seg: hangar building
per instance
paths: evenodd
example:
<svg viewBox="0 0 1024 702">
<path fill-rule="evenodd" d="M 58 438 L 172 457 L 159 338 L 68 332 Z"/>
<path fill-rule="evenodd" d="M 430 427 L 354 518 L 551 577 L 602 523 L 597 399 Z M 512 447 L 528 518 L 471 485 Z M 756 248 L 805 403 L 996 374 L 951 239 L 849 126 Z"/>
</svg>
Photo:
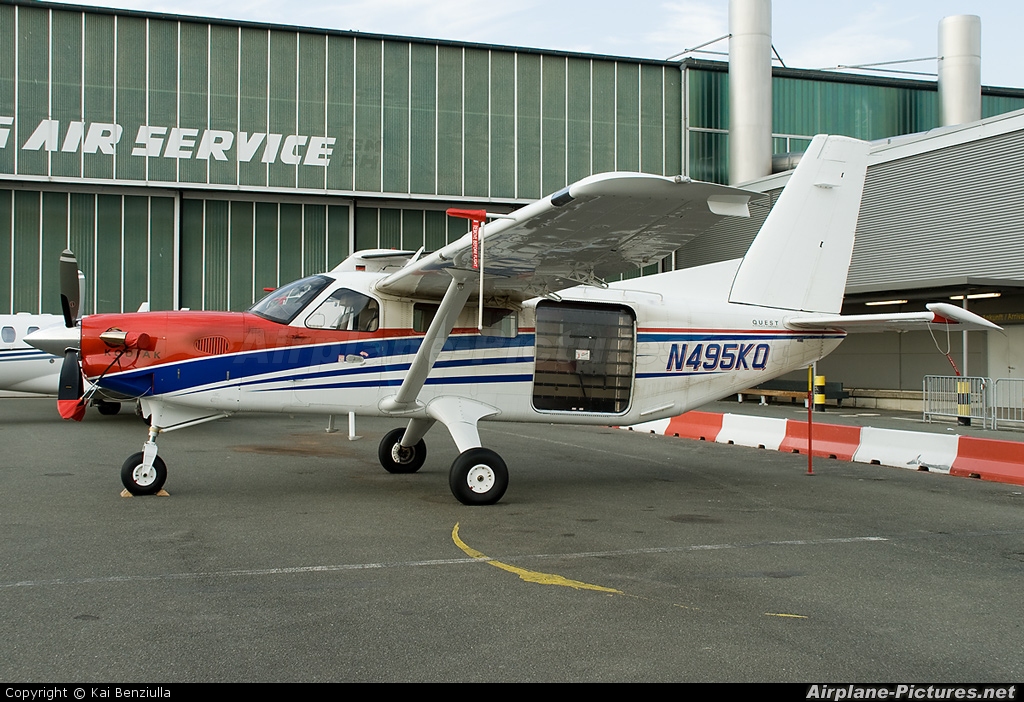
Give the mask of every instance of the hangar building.
<svg viewBox="0 0 1024 702">
<path fill-rule="evenodd" d="M 690 59 L 669 62 L 100 9 L 22 0 L 0 0 L 0 268 L 9 284 L 0 286 L 0 312 L 58 312 L 57 259 L 70 244 L 88 278 L 84 312 L 131 311 L 147 300 L 153 309 L 245 309 L 268 288 L 332 267 L 353 250 L 378 247 L 436 248 L 466 232 L 466 222 L 445 217 L 445 207 L 462 204 L 508 211 L 597 171 L 630 170 L 727 182 L 729 165 L 728 63 Z M 1020 198 L 1024 117 L 1005 114 L 1024 108 L 1024 89 L 981 88 L 981 124 L 879 146 L 873 158 L 849 290 L 852 306 L 898 290 L 919 309 L 920 298 L 979 288 L 1007 293 L 971 308 L 1006 324 L 1024 320 L 1015 287 L 1024 283 Z M 936 129 L 941 122 L 936 82 L 778 68 L 771 70 L 773 151 L 800 152 L 815 133 L 827 132 L 876 141 Z M 921 265 L 933 246 L 951 241 L 918 228 L 921 221 L 948 222 L 947 215 L 914 210 L 899 185 L 914 176 L 922 189 L 985 175 L 979 196 L 989 193 L 1013 219 L 997 219 L 973 205 L 958 214 L 976 228 L 952 231 L 959 268 L 940 271 Z M 868 387 L 920 388 L 921 368 L 898 340 L 882 351 L 898 370 L 869 378 L 857 370 L 839 380 Z M 743 229 L 696 242 L 660 266 L 680 268 L 743 254 Z M 992 343 L 983 339 L 971 346 L 971 374 L 987 373 Z M 961 245 L 978 230 L 989 238 L 973 258 Z M 770 194 L 784 175 L 754 184 Z M 909 250 L 908 273 L 892 268 Z"/>
</svg>

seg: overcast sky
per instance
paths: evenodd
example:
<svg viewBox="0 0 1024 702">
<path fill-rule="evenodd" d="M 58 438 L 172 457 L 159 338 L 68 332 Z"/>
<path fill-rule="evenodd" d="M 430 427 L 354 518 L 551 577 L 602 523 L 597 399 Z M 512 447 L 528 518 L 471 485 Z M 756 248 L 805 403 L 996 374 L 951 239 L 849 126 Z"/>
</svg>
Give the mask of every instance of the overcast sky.
<svg viewBox="0 0 1024 702">
<path fill-rule="evenodd" d="M 95 5 L 199 16 L 572 51 L 662 59 L 727 33 L 728 0 L 518 0 L 502 2 L 473 0 L 153 0 L 105 0 Z M 940 18 L 957 14 L 977 14 L 982 20 L 982 81 L 984 85 L 1024 87 L 1024 65 L 1019 46 L 1024 20 L 1024 3 L 1017 0 L 906 0 L 883 2 L 843 0 L 775 0 L 773 7 L 773 44 L 788 67 L 817 68 L 932 57 L 937 54 L 937 29 Z M 892 67 L 935 74 L 935 60 Z M 726 40 L 708 48 L 728 51 Z"/>
</svg>

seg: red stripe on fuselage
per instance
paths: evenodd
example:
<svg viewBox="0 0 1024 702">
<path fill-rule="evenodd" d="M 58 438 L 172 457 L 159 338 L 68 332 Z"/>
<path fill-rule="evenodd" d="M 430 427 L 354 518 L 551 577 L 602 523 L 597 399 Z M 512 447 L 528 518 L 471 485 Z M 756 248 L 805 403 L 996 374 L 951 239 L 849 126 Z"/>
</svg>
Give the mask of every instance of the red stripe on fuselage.
<svg viewBox="0 0 1024 702">
<path fill-rule="evenodd" d="M 119 372 L 225 354 L 300 346 L 386 338 L 413 335 L 411 329 L 383 329 L 373 332 L 358 332 L 312 329 L 282 325 L 249 313 L 177 311 L 88 315 L 82 320 L 82 368 L 87 377 L 94 378 L 105 372 Z M 146 334 L 152 339 L 148 349 L 126 349 L 110 346 L 99 339 L 99 335 L 111 329 Z"/>
<path fill-rule="evenodd" d="M 691 334 L 696 333 L 719 334 L 754 334 L 775 335 L 786 334 L 798 336 L 799 335 L 820 334 L 822 330 L 794 330 L 779 326 L 779 327 L 736 329 L 714 328 L 673 328 L 649 327 L 638 328 L 638 333 L 682 333 Z M 833 333 L 842 333 L 840 330 Z"/>
</svg>

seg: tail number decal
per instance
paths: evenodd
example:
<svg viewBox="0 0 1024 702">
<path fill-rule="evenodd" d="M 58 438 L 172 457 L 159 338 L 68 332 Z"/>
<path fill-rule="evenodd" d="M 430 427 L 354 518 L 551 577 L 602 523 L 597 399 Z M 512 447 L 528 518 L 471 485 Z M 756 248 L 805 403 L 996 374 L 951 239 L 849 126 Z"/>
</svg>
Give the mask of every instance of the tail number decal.
<svg viewBox="0 0 1024 702">
<path fill-rule="evenodd" d="M 698 343 L 691 346 L 687 344 L 671 344 L 666 371 L 681 371 L 701 372 L 743 370 L 764 370 L 767 365 L 770 349 L 768 343 L 753 344 L 731 343 L 726 344 L 710 343 Z"/>
</svg>

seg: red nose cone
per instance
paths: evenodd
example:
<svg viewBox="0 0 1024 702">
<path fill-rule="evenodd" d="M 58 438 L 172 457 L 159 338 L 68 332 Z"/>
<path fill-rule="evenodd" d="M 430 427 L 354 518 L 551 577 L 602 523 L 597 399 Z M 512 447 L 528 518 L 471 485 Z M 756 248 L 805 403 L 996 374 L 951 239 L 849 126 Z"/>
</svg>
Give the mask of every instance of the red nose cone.
<svg viewBox="0 0 1024 702">
<path fill-rule="evenodd" d="M 86 405 L 84 399 L 78 398 L 79 399 L 58 400 L 58 410 L 62 418 L 66 420 L 82 421 L 86 410 Z"/>
</svg>

